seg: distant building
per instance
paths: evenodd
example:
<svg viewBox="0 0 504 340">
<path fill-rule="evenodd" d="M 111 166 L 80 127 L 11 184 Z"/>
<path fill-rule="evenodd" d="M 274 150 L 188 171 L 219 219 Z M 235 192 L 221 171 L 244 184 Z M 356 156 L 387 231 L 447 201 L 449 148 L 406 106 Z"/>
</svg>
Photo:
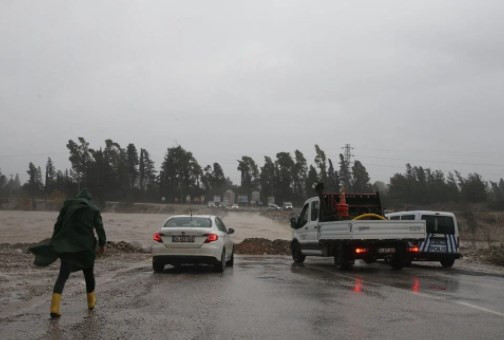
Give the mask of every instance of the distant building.
<svg viewBox="0 0 504 340">
<path fill-rule="evenodd" d="M 223 200 L 227 205 L 231 205 L 235 203 L 235 192 L 229 189 L 225 191 L 223 197 L 224 195 Z"/>
<path fill-rule="evenodd" d="M 258 191 L 252 191 L 251 196 L 251 204 L 258 204 L 260 201 L 260 192 Z"/>
</svg>

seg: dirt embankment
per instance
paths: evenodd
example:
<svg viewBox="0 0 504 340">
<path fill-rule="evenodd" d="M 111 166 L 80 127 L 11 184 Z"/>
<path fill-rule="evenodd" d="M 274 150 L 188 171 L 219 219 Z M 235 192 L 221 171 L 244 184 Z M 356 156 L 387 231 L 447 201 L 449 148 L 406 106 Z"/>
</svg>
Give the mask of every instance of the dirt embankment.
<svg viewBox="0 0 504 340">
<path fill-rule="evenodd" d="M 251 255 L 290 255 L 290 241 L 277 239 L 272 241 L 264 238 L 250 238 L 238 243 L 235 243 L 234 248 L 236 254 Z M 118 242 L 108 241 L 106 248 L 107 250 L 106 255 L 115 255 L 123 253 L 130 254 L 150 254 L 151 250 L 150 247 L 144 247 L 140 242 L 130 242 L 120 241 Z M 29 254 L 29 248 L 37 243 L 17 243 L 13 244 L 5 243 L 0 243 L 0 255 L 10 255 L 8 256 Z M 0 268 L 2 265 L 0 262 Z"/>
</svg>

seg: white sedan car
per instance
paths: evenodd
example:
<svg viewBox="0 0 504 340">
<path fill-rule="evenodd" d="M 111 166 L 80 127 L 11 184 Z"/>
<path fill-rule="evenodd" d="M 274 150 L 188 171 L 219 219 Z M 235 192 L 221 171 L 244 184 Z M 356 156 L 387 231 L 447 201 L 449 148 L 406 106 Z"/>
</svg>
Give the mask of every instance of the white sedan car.
<svg viewBox="0 0 504 340">
<path fill-rule="evenodd" d="M 156 272 L 163 272 L 165 264 L 170 264 L 174 266 L 179 266 L 186 263 L 205 263 L 212 264 L 217 272 L 223 272 L 226 266 L 233 266 L 234 262 L 234 245 L 230 235 L 234 233 L 233 228 L 227 229 L 223 222 L 219 217 L 211 215 L 199 215 L 195 216 L 183 215 L 179 216 L 173 216 L 167 219 L 161 228 L 161 230 L 153 235 L 153 239 L 155 243 L 152 248 L 153 262 L 153 270 Z"/>
</svg>

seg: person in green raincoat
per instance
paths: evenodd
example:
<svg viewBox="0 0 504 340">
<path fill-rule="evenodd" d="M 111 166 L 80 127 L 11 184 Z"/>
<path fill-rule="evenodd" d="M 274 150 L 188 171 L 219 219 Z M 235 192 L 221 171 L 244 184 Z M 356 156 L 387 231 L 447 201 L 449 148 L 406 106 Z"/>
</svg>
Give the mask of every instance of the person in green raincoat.
<svg viewBox="0 0 504 340">
<path fill-rule="evenodd" d="M 60 258 L 61 262 L 59 274 L 53 290 L 50 312 L 52 318 L 61 317 L 60 306 L 62 293 L 66 282 L 71 272 L 83 270 L 86 286 L 88 308 L 92 310 L 96 303 L 94 269 L 95 256 L 98 243 L 98 252 L 103 253 L 105 249 L 106 237 L 100 212 L 98 208 L 91 202 L 91 195 L 87 189 L 83 189 L 77 197 L 65 201 L 57 219 L 51 239 L 43 241 L 29 250 L 36 255 L 35 264 L 44 266 L 50 264 Z M 98 242 L 95 238 L 94 230 L 98 237 Z"/>
</svg>

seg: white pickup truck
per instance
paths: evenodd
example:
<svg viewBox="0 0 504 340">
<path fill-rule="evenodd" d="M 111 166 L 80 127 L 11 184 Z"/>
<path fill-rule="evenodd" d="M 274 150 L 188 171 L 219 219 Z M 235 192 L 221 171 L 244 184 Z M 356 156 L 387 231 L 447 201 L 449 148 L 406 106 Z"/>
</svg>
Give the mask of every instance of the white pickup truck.
<svg viewBox="0 0 504 340">
<path fill-rule="evenodd" d="M 295 263 L 302 263 L 306 256 L 330 256 L 334 257 L 335 264 L 342 269 L 350 269 L 353 265 L 355 259 L 361 259 L 370 264 L 378 259 L 387 259 L 394 269 L 400 269 L 409 262 L 415 253 L 419 252 L 419 244 L 426 238 L 426 226 L 425 221 L 394 221 L 386 220 L 382 212 L 379 194 L 345 194 L 343 200 L 347 213 L 342 214 L 338 207 L 342 202 L 340 194 L 326 194 L 306 200 L 298 219 L 292 218 L 291 225 L 293 232 L 291 245 L 292 257 Z"/>
</svg>

